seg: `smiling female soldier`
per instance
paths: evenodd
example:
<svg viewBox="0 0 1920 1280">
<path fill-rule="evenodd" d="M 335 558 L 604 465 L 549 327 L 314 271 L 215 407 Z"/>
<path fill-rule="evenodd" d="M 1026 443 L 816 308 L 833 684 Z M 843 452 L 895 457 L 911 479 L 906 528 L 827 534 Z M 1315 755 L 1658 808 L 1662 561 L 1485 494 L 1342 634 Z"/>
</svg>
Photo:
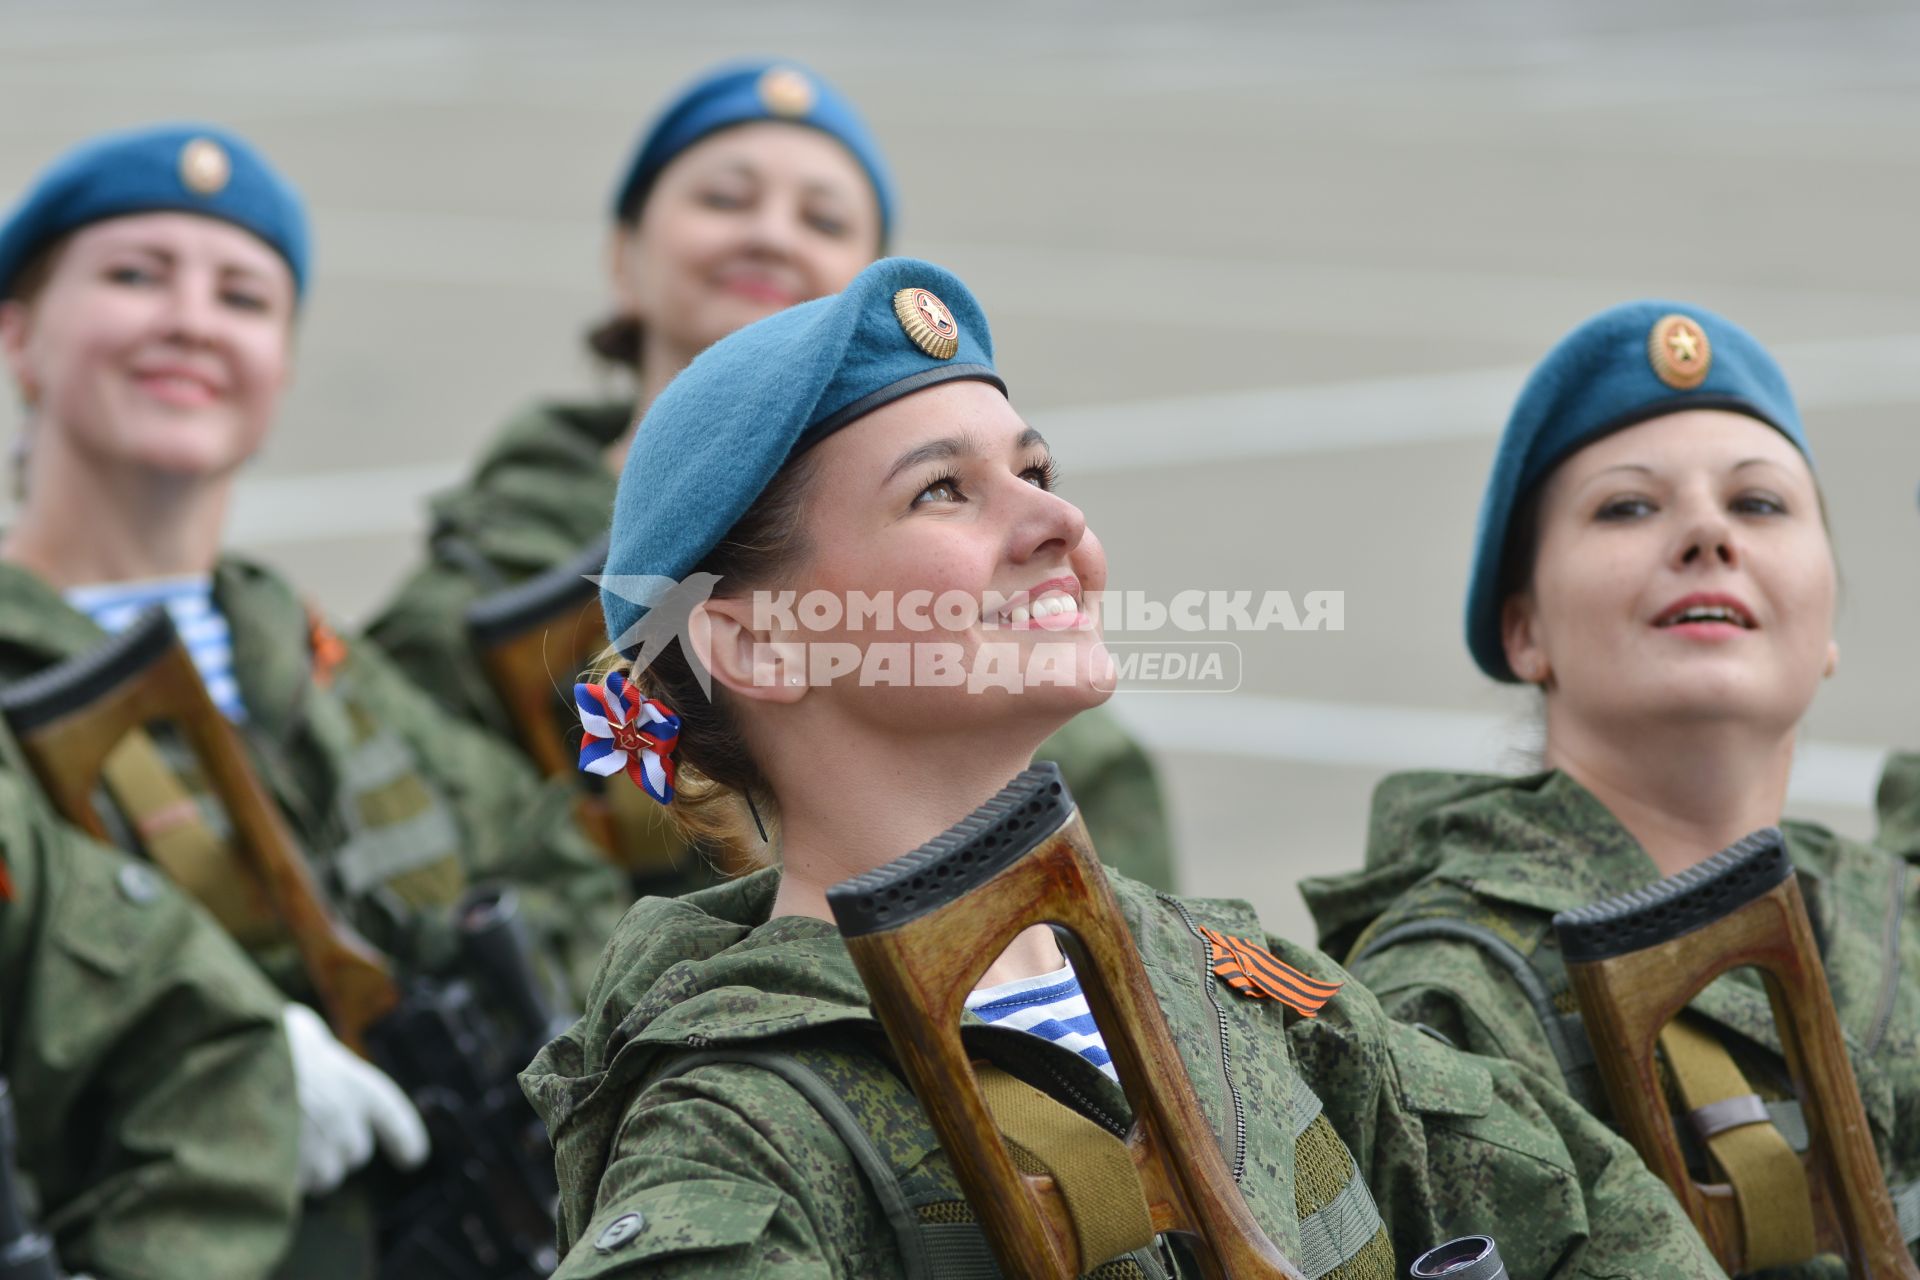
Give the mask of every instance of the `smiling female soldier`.
<svg viewBox="0 0 1920 1280">
<path fill-rule="evenodd" d="M 99 137 L 75 149 L 44 173 L 0 226 L 0 344 L 27 414 L 18 450 L 21 505 L 0 541 L 0 681 L 15 680 L 93 649 L 151 604 L 168 607 L 214 701 L 238 729 L 254 766 L 337 907 L 373 942 L 409 966 L 446 941 L 441 921 L 472 879 L 506 880 L 516 887 L 553 957 L 579 975 L 588 970 L 617 918 L 622 886 L 568 822 L 564 788 L 543 787 L 511 750 L 441 712 L 369 645 L 344 643 L 274 571 L 220 549 L 236 472 L 264 444 L 291 376 L 295 319 L 308 274 L 305 208 L 291 186 L 245 141 L 209 125 L 163 125 Z M 424 1156 L 427 1137 L 408 1101 L 384 1075 L 343 1049 L 303 1003 L 286 1006 L 303 1111 L 302 1179 L 309 1192 L 330 1192 L 380 1144 L 404 1164 Z M 107 780 L 137 844 L 182 830 L 192 775 L 157 786 L 122 775 Z M 266 922 L 244 944 L 295 1001 L 311 996 L 279 925 Z M 353 1259 L 328 1252 L 315 1271 L 350 1276 L 366 1263 L 360 1209 L 340 1208 Z M 217 857 L 218 833 L 208 830 L 204 856 Z"/>
<path fill-rule="evenodd" d="M 958 278 L 922 261 L 889 258 L 864 271 L 842 294 L 794 308 L 717 343 L 655 401 L 628 457 L 615 508 L 608 575 L 717 575 L 714 597 L 692 609 L 685 631 L 714 684 L 709 702 L 677 640 L 643 670 L 581 690 L 588 767 L 634 773 L 671 808 L 753 802 L 779 816 L 780 865 L 681 899 L 645 899 L 630 911 L 604 958 L 584 1020 L 545 1050 L 521 1080 L 550 1125 L 562 1187 L 562 1276 L 895 1276 L 909 1273 L 894 1230 L 927 1232 L 938 1275 L 993 1274 L 990 1257 L 920 1108 L 885 1061 L 866 994 L 827 912 L 825 889 L 922 845 L 991 797 L 1069 718 L 1101 703 L 1104 650 L 1090 603 L 1108 578 L 1104 553 L 1078 510 L 1055 493 L 1048 446 L 1009 406 L 981 309 Z M 1495 1234 L 1513 1275 L 1718 1275 L 1675 1203 L 1620 1142 L 1548 1084 L 1506 1064 L 1482 1063 L 1384 1019 L 1376 1003 L 1322 954 L 1267 936 L 1245 903 L 1179 900 L 1117 875 L 1115 889 L 1204 1107 L 1255 1216 L 1278 1245 L 1317 1275 L 1391 1278 L 1399 1255 L 1469 1231 Z M 968 1015 L 999 1021 L 1088 1107 L 1127 1112 L 1076 979 L 1045 927 L 1024 932 L 986 973 Z M 775 631 L 754 615 L 758 590 L 979 601 L 984 619 L 936 611 L 933 629 Z M 1203 957 L 1201 925 L 1254 942 L 1337 993 L 1311 1017 L 1237 992 Z M 937 646 L 963 671 L 1048 668 L 1043 683 L 975 689 L 947 678 L 819 680 L 818 646 L 871 658 L 889 646 Z M 800 1072 L 685 1061 L 696 1048 L 757 1049 Z M 654 733 L 630 753 L 604 736 L 613 702 Z M 865 1174 L 829 1117 L 857 1127 L 885 1167 Z M 603 583 L 609 633 L 622 636 L 643 611 Z M 898 1183 L 919 1224 L 885 1214 L 872 1178 Z M 1157 1253 L 1145 1249 L 1102 1275 L 1162 1275 Z"/>
<path fill-rule="evenodd" d="M 1505 431 L 1484 500 L 1466 616 L 1469 650 L 1489 677 L 1539 687 L 1546 711 L 1545 770 L 1519 778 L 1421 773 L 1393 776 L 1376 791 L 1365 872 L 1303 884 L 1327 949 L 1344 955 L 1392 1016 L 1434 1028 L 1458 1045 L 1561 1077 L 1582 1102 L 1605 1113 L 1551 923 L 1552 914 L 1646 885 L 1699 863 L 1753 829 L 1781 824 L 1805 893 L 1879 1153 L 1911 1240 L 1920 1220 L 1920 946 L 1915 878 L 1897 857 L 1781 816 L 1798 728 L 1822 680 L 1835 672 L 1836 563 L 1800 417 L 1781 370 L 1747 332 L 1699 307 L 1648 301 L 1615 307 L 1586 322 L 1554 348 L 1527 382 Z M 1774 1115 L 1761 1161 L 1725 1172 L 1743 1191 L 1791 1174 L 1804 1135 L 1764 990 L 1750 969 L 1715 982 L 1691 1005 L 1702 1047 L 1674 1068 L 1684 1078 L 1735 1066 Z M 1811 1248 L 1803 1181 L 1782 1212 L 1754 1216 L 1777 1228 L 1759 1254 L 1800 1274 L 1836 1274 L 1837 1258 L 1805 1263 Z"/>
<path fill-rule="evenodd" d="M 517 731 L 474 653 L 464 614 L 478 599 L 570 561 L 605 533 L 618 473 L 642 413 L 696 355 L 721 337 L 788 306 L 838 291 L 885 249 L 894 231 L 896 197 L 877 142 L 849 100 L 822 78 L 787 62 L 730 63 L 703 74 L 669 102 L 643 137 L 615 192 L 608 276 L 616 311 L 589 339 L 595 355 L 632 373 L 633 396 L 600 403 L 536 402 L 512 419 L 489 447 L 469 482 L 434 499 L 428 561 L 410 576 L 368 630 L 403 670 L 451 711 L 510 738 Z M 1110 715 L 1095 711 L 1068 728 L 1047 748 L 1061 764 L 1109 863 L 1163 888 L 1172 885 L 1170 836 L 1153 766 Z M 666 841 L 637 878 L 648 892 L 675 893 L 709 882 L 710 867 Z M 642 807 L 638 826 L 643 844 L 663 844 L 658 814 Z M 570 721 L 572 712 L 557 698 L 553 710 Z"/>
</svg>

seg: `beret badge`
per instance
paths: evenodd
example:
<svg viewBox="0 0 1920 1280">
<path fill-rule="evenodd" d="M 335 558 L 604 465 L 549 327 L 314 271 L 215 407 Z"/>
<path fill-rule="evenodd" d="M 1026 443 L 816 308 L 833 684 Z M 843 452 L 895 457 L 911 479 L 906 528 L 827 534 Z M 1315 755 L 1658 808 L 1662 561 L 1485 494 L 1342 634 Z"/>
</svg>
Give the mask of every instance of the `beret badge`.
<svg viewBox="0 0 1920 1280">
<path fill-rule="evenodd" d="M 1654 373 L 1665 384 L 1678 390 L 1696 389 L 1707 377 L 1712 361 L 1711 345 L 1705 332 L 1697 322 L 1684 315 L 1676 313 L 1664 316 L 1655 323 L 1649 334 L 1648 353 Z"/>
<path fill-rule="evenodd" d="M 206 137 L 196 137 L 184 144 L 179 155 L 178 168 L 180 180 L 187 189 L 199 195 L 209 197 L 216 195 L 226 187 L 231 178 L 232 164 L 228 153 L 218 142 Z"/>
<path fill-rule="evenodd" d="M 921 351 L 936 359 L 943 360 L 951 359 L 958 350 L 959 329 L 952 313 L 938 297 L 926 289 L 909 287 L 896 292 L 892 300 L 894 312 L 907 335 Z"/>
<path fill-rule="evenodd" d="M 812 82 L 801 72 L 789 67 L 773 67 L 762 74 L 757 83 L 757 90 L 761 101 L 768 111 L 777 116 L 795 118 L 804 116 L 815 106 L 816 94 Z"/>
</svg>

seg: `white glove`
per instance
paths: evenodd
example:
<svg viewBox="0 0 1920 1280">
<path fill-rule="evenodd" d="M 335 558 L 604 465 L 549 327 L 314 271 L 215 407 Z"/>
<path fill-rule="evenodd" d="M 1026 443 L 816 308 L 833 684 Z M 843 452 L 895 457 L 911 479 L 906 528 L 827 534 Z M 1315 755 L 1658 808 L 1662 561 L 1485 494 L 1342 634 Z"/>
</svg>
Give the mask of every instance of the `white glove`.
<svg viewBox="0 0 1920 1280">
<path fill-rule="evenodd" d="M 340 1043 L 316 1011 L 298 1003 L 285 1006 L 283 1020 L 292 1053 L 301 1118 L 299 1146 L 300 1186 L 304 1195 L 324 1194 L 337 1188 L 349 1174 L 372 1160 L 376 1141 L 392 1163 L 403 1169 L 417 1168 L 429 1155 L 429 1139 L 423 1120 L 405 1094 L 388 1076 Z"/>
</svg>

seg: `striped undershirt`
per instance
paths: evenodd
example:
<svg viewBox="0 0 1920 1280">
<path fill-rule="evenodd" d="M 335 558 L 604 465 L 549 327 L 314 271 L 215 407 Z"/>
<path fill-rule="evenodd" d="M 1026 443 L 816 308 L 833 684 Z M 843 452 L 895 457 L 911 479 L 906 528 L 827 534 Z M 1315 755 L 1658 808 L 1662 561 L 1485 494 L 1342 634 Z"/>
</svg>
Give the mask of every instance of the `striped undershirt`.
<svg viewBox="0 0 1920 1280">
<path fill-rule="evenodd" d="M 232 638 L 228 620 L 213 602 L 210 575 L 180 576 L 76 587 L 65 593 L 66 600 L 110 634 L 126 629 L 145 610 L 159 603 L 165 606 L 215 705 L 233 722 L 245 722 L 246 710 L 233 668 Z"/>
<path fill-rule="evenodd" d="M 1068 964 L 1054 972 L 973 991 L 966 999 L 965 1006 L 989 1023 L 1027 1031 L 1080 1054 L 1117 1082 L 1118 1077 L 1072 965 Z"/>
</svg>

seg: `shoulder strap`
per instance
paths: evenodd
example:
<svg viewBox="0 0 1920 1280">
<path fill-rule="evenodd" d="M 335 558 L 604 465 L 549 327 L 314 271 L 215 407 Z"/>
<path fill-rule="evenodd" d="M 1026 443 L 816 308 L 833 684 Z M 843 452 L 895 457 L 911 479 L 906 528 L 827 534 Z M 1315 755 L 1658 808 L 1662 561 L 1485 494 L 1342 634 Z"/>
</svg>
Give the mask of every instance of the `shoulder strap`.
<svg viewBox="0 0 1920 1280">
<path fill-rule="evenodd" d="M 1526 954 L 1491 929 L 1467 920 L 1439 917 L 1415 920 L 1390 927 L 1364 943 L 1348 961 L 1351 966 L 1400 942 L 1431 939 L 1464 940 L 1478 947 L 1513 978 L 1533 1008 L 1571 1096 L 1589 1111 L 1604 1115 L 1604 1101 L 1598 1085 L 1596 1061 L 1578 1011 L 1564 1012 Z"/>
<path fill-rule="evenodd" d="M 880 1202 L 894 1236 L 907 1280 L 1001 1280 L 1002 1272 L 978 1221 L 924 1220 L 908 1200 L 898 1172 L 887 1161 L 844 1099 L 796 1054 L 785 1050 L 730 1047 L 704 1050 L 680 1057 L 650 1080 L 668 1080 L 707 1065 L 725 1063 L 757 1067 L 780 1076 L 809 1102 L 845 1145 Z M 1044 1161 L 1050 1157 L 1076 1168 L 1085 1163 L 1079 1151 L 1089 1136 L 1084 1130 L 1062 1131 L 1079 1114 L 1002 1072 L 994 1071 L 982 1075 L 982 1087 L 1018 1093 L 1024 1114 L 1008 1133 L 1009 1139 Z M 1151 1222 L 1147 1222 L 1145 1244 L 1095 1269 L 1090 1276 L 1166 1280 L 1170 1275 L 1153 1244 Z M 1122 1248 L 1122 1238 L 1106 1220 L 1111 1211 L 1094 1197 L 1080 1206 L 1091 1227 Z M 1123 1144 L 1089 1122 L 1082 1122 L 1120 1152 L 1137 1198 L 1141 1195 Z M 1032 1117 L 1034 1099 L 1031 1094 L 1051 1105 L 1044 1119 Z M 1111 1159 L 1099 1163 L 1104 1172 L 1112 1175 Z M 1075 1212 L 1075 1228 L 1080 1230 L 1082 1212 Z"/>
<path fill-rule="evenodd" d="M 1795 1265 L 1812 1257 L 1815 1251 L 1813 1209 L 1805 1168 L 1724 1046 L 1684 1016 L 1666 1025 L 1658 1040 L 1694 1127 L 1732 1187 L 1738 1207 L 1747 1271 Z"/>
<path fill-rule="evenodd" d="M 909 1205 L 897 1176 L 847 1105 L 819 1075 L 788 1052 L 740 1047 L 700 1051 L 677 1059 L 653 1080 L 668 1080 L 709 1064 L 730 1063 L 756 1067 L 776 1074 L 798 1091 L 830 1126 L 854 1158 L 882 1206 L 898 1246 L 906 1280 L 954 1280 L 967 1275 L 997 1276 L 997 1268 L 978 1273 L 960 1269 L 936 1269 L 918 1217 Z M 986 1249 L 984 1237 L 975 1229 L 981 1249 Z"/>
</svg>

